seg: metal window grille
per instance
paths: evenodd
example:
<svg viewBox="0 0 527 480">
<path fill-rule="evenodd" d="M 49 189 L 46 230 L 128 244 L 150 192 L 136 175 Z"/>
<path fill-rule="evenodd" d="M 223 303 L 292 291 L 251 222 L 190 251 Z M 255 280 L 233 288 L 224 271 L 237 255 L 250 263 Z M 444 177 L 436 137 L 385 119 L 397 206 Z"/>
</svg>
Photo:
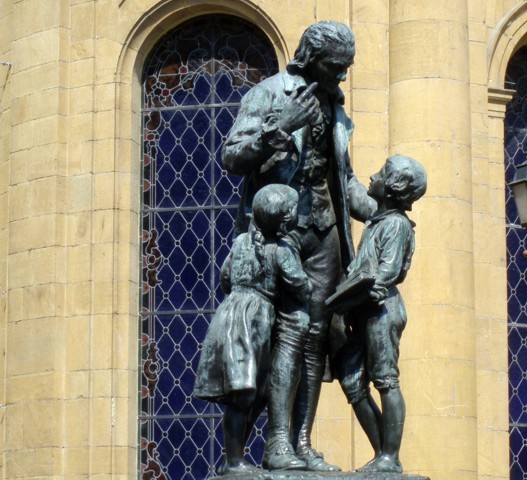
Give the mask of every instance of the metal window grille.
<svg viewBox="0 0 527 480">
<path fill-rule="evenodd" d="M 158 42 L 145 64 L 143 76 L 143 149 L 142 224 L 142 282 L 140 324 L 141 373 L 140 378 L 140 478 L 165 480 L 204 479 L 214 474 L 222 457 L 221 410 L 219 406 L 196 400 L 192 396 L 196 368 L 201 348 L 210 320 L 222 297 L 219 287 L 219 269 L 229 250 L 242 179 L 230 176 L 223 170 L 220 157 L 222 144 L 236 116 L 242 96 L 254 85 L 277 71 L 277 61 L 272 45 L 258 28 L 240 19 L 223 15 L 207 15 L 190 21 L 176 28 Z M 264 441 L 265 417 L 259 423 L 246 448 L 247 456 L 256 464 L 260 463 Z"/>
<path fill-rule="evenodd" d="M 527 480 L 527 310 L 527 259 L 522 254 L 526 248 L 526 232 L 520 225 L 514 199 L 508 185 L 506 191 L 506 209 L 507 279 L 508 329 L 509 383 L 509 422 L 510 444 L 510 480 Z M 505 180 L 507 184 L 513 179 L 516 166 L 526 161 L 527 147 L 527 50 L 520 50 L 513 58 L 508 67 L 507 78 L 514 83 L 517 93 L 507 107 L 505 122 Z"/>
</svg>

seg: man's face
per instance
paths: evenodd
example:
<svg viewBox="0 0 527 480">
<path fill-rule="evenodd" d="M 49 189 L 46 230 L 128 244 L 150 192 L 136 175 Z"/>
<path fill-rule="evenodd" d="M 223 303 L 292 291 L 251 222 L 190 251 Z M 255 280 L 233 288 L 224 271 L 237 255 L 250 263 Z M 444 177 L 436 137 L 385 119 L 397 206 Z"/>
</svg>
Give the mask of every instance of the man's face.
<svg viewBox="0 0 527 480">
<path fill-rule="evenodd" d="M 346 80 L 346 74 L 348 69 L 354 62 L 355 49 L 354 45 L 338 45 L 332 44 L 316 59 L 312 60 L 307 69 L 307 73 L 311 81 L 315 81 L 319 84 L 318 88 L 328 93 L 335 93 L 341 81 Z"/>
</svg>

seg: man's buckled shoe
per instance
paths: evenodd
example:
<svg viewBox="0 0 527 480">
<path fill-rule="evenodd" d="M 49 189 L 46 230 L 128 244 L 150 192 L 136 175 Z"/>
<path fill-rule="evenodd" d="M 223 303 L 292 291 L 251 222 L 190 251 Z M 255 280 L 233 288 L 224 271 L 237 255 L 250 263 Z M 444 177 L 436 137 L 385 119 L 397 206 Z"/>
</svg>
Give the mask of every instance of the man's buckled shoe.
<svg viewBox="0 0 527 480">
<path fill-rule="evenodd" d="M 300 447 L 296 452 L 298 459 L 303 460 L 306 464 L 306 470 L 312 471 L 325 472 L 336 472 L 341 471 L 341 468 L 335 465 L 333 465 L 325 461 L 323 454 L 317 451 L 310 447 Z"/>
<path fill-rule="evenodd" d="M 306 463 L 298 458 L 295 454 L 294 450 L 288 442 L 281 441 L 277 441 L 267 445 L 266 446 L 262 464 L 263 468 L 270 470 L 289 470 L 306 469 Z"/>
</svg>

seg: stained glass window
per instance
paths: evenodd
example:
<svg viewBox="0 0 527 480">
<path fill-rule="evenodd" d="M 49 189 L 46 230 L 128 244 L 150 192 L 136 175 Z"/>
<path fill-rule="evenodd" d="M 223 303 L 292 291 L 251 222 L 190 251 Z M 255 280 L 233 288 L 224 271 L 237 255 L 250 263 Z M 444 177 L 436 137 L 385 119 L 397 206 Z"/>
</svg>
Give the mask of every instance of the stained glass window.
<svg viewBox="0 0 527 480">
<path fill-rule="evenodd" d="M 510 435 L 510 480 L 527 480 L 527 310 L 527 258 L 522 254 L 526 249 L 527 232 L 520 226 L 514 199 L 508 186 L 506 187 L 507 257 L 508 332 L 509 364 L 509 413 Z M 507 108 L 505 123 L 505 165 L 506 183 L 512 181 L 517 166 L 527 160 L 527 50 L 523 49 L 514 56 L 509 65 L 507 72 L 508 81 L 514 85 L 516 93 Z"/>
<path fill-rule="evenodd" d="M 143 75 L 143 153 L 141 333 L 140 438 L 140 479 L 145 480 L 202 480 L 214 474 L 222 457 L 221 407 L 192 398 L 195 373 L 202 345 L 210 319 L 222 298 L 218 280 L 220 267 L 230 248 L 234 219 L 239 199 L 240 179 L 226 174 L 221 165 L 221 147 L 237 113 L 241 97 L 254 85 L 277 71 L 277 60 L 270 42 L 258 28 L 238 18 L 221 15 L 207 15 L 190 21 L 173 30 L 158 42 L 146 62 Z M 246 449 L 249 460 L 258 465 L 263 448 L 265 418 L 260 421 Z"/>
</svg>

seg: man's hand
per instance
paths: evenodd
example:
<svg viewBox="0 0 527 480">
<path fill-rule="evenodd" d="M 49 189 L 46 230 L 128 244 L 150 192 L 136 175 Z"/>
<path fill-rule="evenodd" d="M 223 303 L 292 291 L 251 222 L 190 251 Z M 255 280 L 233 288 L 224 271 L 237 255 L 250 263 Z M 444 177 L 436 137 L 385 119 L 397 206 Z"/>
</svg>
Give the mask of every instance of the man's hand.
<svg viewBox="0 0 527 480">
<path fill-rule="evenodd" d="M 313 93 L 319 84 L 315 81 L 302 91 L 298 89 L 292 93 L 284 107 L 277 122 L 280 129 L 289 134 L 307 125 L 316 116 L 318 101 Z"/>
</svg>

